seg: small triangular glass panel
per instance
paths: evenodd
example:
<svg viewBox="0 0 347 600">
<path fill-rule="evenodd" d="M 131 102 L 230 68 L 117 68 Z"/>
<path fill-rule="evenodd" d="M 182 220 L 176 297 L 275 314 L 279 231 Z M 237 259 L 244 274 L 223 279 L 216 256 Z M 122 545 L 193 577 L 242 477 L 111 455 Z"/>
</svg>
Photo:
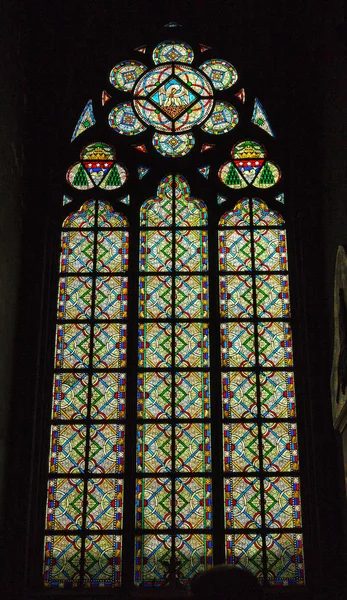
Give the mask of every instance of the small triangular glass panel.
<svg viewBox="0 0 347 600">
<path fill-rule="evenodd" d="M 206 179 L 208 179 L 210 170 L 210 165 L 205 165 L 207 166 L 201 167 L 197 169 L 200 174 Z"/>
<path fill-rule="evenodd" d="M 243 88 L 236 93 L 235 92 L 235 97 L 237 97 L 244 105 L 246 97 L 246 96 L 244 88 Z"/>
<path fill-rule="evenodd" d="M 72 136 L 71 142 L 75 140 L 79 135 L 89 128 L 93 126 L 96 122 L 93 111 L 92 100 L 89 100 L 86 105 L 78 121 Z"/>
<path fill-rule="evenodd" d="M 257 98 L 255 98 L 253 114 L 251 119 L 252 123 L 256 125 L 268 133 L 270 136 L 275 137 L 267 116 L 261 104 Z"/>
<path fill-rule="evenodd" d="M 143 153 L 148 153 L 148 151 L 145 145 L 146 144 L 142 144 L 140 145 L 133 145 L 134 149 L 135 149 Z"/>
<path fill-rule="evenodd" d="M 147 46 L 146 45 L 143 45 L 136 47 L 134 50 L 144 54 L 146 53 Z"/>
<path fill-rule="evenodd" d="M 142 166 L 141 166 L 137 168 L 138 174 L 140 180 L 149 172 L 150 168 Z"/>
<path fill-rule="evenodd" d="M 111 96 L 106 90 L 102 91 L 102 106 L 104 106 L 111 98 Z"/>
<path fill-rule="evenodd" d="M 213 144 L 203 144 L 201 149 L 201 153 L 209 150 L 215 147 L 215 145 Z"/>
<path fill-rule="evenodd" d="M 70 197 L 66 195 L 64 195 L 63 198 L 63 206 L 64 206 L 74 201 L 73 200 L 71 197 Z"/>
</svg>

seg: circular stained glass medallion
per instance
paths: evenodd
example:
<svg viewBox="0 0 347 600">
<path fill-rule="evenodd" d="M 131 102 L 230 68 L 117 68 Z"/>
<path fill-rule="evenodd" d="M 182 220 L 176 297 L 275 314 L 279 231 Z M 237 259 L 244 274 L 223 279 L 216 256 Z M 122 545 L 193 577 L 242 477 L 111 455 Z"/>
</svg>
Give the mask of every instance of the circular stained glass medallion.
<svg viewBox="0 0 347 600">
<path fill-rule="evenodd" d="M 147 69 L 145 65 L 137 61 L 122 61 L 113 68 L 110 73 L 110 81 L 113 86 L 118 89 L 126 92 L 132 90 L 137 80 Z"/>
<path fill-rule="evenodd" d="M 230 87 L 236 83 L 238 76 L 236 69 L 229 62 L 219 59 L 211 59 L 202 64 L 200 68 L 210 79 L 215 89 L 220 90 L 226 89 Z"/>
<path fill-rule="evenodd" d="M 155 133 L 153 137 L 153 146 L 160 154 L 164 156 L 177 157 L 182 157 L 186 155 L 191 149 L 195 143 L 195 139 L 192 134 L 170 135 Z"/>
<path fill-rule="evenodd" d="M 128 135 L 136 135 L 144 131 L 145 131 L 146 127 L 142 124 L 136 116 L 134 112 L 130 102 L 126 102 L 118 105 L 113 108 L 109 115 L 109 125 L 118 133 Z"/>
<path fill-rule="evenodd" d="M 224 134 L 228 132 L 236 126 L 239 120 L 238 113 L 234 107 L 230 104 L 226 102 L 217 102 L 211 115 L 203 125 L 201 126 L 202 130 L 208 133 L 217 135 L 220 134 Z"/>
<path fill-rule="evenodd" d="M 193 62 L 194 58 L 194 54 L 192 49 L 187 43 L 178 41 L 172 41 L 168 40 L 162 42 L 156 46 L 154 50 L 152 55 L 153 61 L 156 64 L 172 62 L 177 62 L 189 64 Z"/>
</svg>

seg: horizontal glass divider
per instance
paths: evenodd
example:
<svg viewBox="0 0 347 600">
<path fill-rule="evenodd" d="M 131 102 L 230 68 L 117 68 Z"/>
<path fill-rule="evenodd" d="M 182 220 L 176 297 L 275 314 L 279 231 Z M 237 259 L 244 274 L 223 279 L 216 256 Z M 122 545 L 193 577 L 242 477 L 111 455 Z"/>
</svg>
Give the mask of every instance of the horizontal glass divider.
<svg viewBox="0 0 347 600">
<path fill-rule="evenodd" d="M 76 425 L 80 424 L 97 425 L 108 424 L 113 425 L 111 424 L 118 425 L 116 424 L 124 425 L 126 422 L 126 418 L 118 419 L 113 419 L 115 418 L 109 419 L 105 418 L 101 419 L 95 419 L 88 417 L 82 418 L 84 417 L 79 417 L 75 419 L 61 419 L 57 418 L 55 419 L 51 419 L 51 425 L 61 425 L 72 424 Z"/>
<path fill-rule="evenodd" d="M 212 420 L 210 417 L 204 419 L 194 418 L 183 418 L 181 419 L 177 417 L 168 418 L 170 417 L 166 417 L 162 419 L 161 418 L 153 419 L 137 418 L 137 424 L 159 423 L 163 425 L 165 424 L 198 423 L 207 424 L 211 424 Z"/>
<path fill-rule="evenodd" d="M 266 231 L 270 229 L 273 230 L 279 230 L 286 231 L 286 227 L 285 223 L 275 225 L 257 225 L 253 224 L 236 226 L 235 225 L 231 226 L 225 225 L 218 225 L 218 231 L 236 231 L 243 230 L 247 231 L 251 230 L 256 231 Z"/>
<path fill-rule="evenodd" d="M 190 323 L 194 322 L 199 323 L 204 323 L 209 324 L 209 319 L 207 318 L 191 318 L 187 317 L 183 318 L 178 318 L 174 316 L 170 318 L 167 317 L 163 318 L 151 318 L 145 319 L 141 316 L 141 321 L 139 318 L 139 325 L 145 324 L 148 323 L 156 323 L 156 322 L 164 324 L 166 323 L 168 324 L 172 324 L 173 322 L 177 324 L 182 323 Z"/>
<path fill-rule="evenodd" d="M 118 373 L 122 374 L 127 371 L 127 366 L 116 368 L 104 369 L 106 368 L 95 367 L 92 365 L 89 367 L 84 367 L 72 369 L 66 368 L 59 368 L 54 369 L 54 374 L 58 375 L 68 373 L 75 374 L 88 373 L 86 374 L 94 373 L 99 374 L 106 373 Z M 173 371 L 178 373 L 197 372 L 210 372 L 210 367 L 202 366 L 200 367 L 153 367 L 137 367 L 138 372 L 140 373 L 149 372 L 172 373 Z M 273 371 L 275 369 L 269 369 Z"/>
<path fill-rule="evenodd" d="M 57 479 L 68 479 L 75 480 L 83 479 L 87 480 L 94 479 L 114 479 L 112 478 L 120 479 L 124 481 L 125 477 L 124 470 L 121 474 L 115 473 L 106 473 L 104 474 L 92 473 L 88 472 L 78 473 L 76 472 L 68 474 L 62 473 L 58 473 L 48 474 L 47 478 L 50 479 L 54 478 Z"/>
<path fill-rule="evenodd" d="M 99 536 L 102 535 L 113 535 L 111 534 L 122 535 L 124 534 L 123 528 L 119 529 L 109 529 L 105 530 L 95 529 L 70 529 L 65 530 L 57 529 L 45 529 L 45 535 L 62 536 L 70 536 L 72 535 L 80 537 L 85 537 L 91 535 Z"/>
<path fill-rule="evenodd" d="M 248 532 L 257 532 L 264 535 L 270 534 L 291 533 L 303 533 L 303 527 L 291 528 L 285 528 L 281 529 L 277 527 L 273 529 L 267 526 L 255 526 L 243 529 L 241 528 L 224 529 L 225 533 L 228 534 L 236 533 L 236 534 Z"/>
<path fill-rule="evenodd" d="M 210 366 L 202 366 L 200 367 L 163 367 L 159 368 L 151 367 L 138 367 L 138 373 L 151 372 L 171 373 L 174 372 L 180 373 L 195 372 L 205 372 L 210 373 Z"/>
<path fill-rule="evenodd" d="M 237 318 L 233 317 L 226 317 L 220 318 L 221 324 L 232 322 L 233 323 L 248 323 L 246 322 L 252 323 L 256 322 L 257 323 L 270 323 L 274 322 L 285 323 L 291 323 L 292 318 L 278 317 L 272 317 L 274 318 L 268 317 L 265 318 L 256 316 L 250 317 L 241 317 Z"/>
<path fill-rule="evenodd" d="M 257 372 L 287 372 L 294 373 L 293 365 L 285 367 L 270 366 L 254 365 L 255 366 L 224 367 L 220 368 L 222 373 L 235 372 L 243 373 L 250 372 L 248 373 Z"/>
<path fill-rule="evenodd" d="M 180 528 L 176 526 L 175 527 L 169 528 L 144 529 L 135 529 L 135 536 L 138 536 L 152 534 L 158 535 L 169 534 L 179 534 L 183 533 L 190 534 L 209 534 L 213 533 L 213 528 L 208 529 L 198 528 Z"/>
<path fill-rule="evenodd" d="M 65 319 L 63 318 L 55 320 L 58 325 L 66 323 L 67 324 L 110 324 L 108 323 L 117 324 L 126 324 L 128 319 L 127 317 L 120 319 L 101 319 L 93 317 L 90 318 L 84 317 L 80 319 Z"/>
<path fill-rule="evenodd" d="M 280 275 L 289 274 L 288 270 L 278 270 L 280 269 L 274 270 L 255 269 L 249 268 L 251 269 L 242 269 L 238 270 L 226 269 L 219 269 L 218 272 L 221 275 L 225 276 L 232 275 L 230 276 L 241 275 L 251 275 L 249 274 L 258 275 Z"/>
<path fill-rule="evenodd" d="M 117 227 L 104 227 L 100 225 L 96 224 L 95 225 L 88 227 L 66 227 L 61 229 L 62 233 L 72 231 L 91 232 L 96 232 L 100 233 L 104 232 L 115 231 L 129 232 L 129 226 Z"/>
<path fill-rule="evenodd" d="M 134 474 L 135 479 L 160 479 L 165 478 L 174 480 L 179 479 L 205 478 L 212 479 L 212 471 L 204 471 L 190 472 L 184 471 L 180 472 L 176 471 L 162 471 L 154 473 L 143 473 L 139 471 Z"/>
<path fill-rule="evenodd" d="M 107 277 L 111 276 L 112 277 L 122 277 L 127 279 L 128 275 L 127 271 L 112 271 L 112 272 L 101 269 L 93 269 L 90 271 L 80 271 L 72 272 L 74 271 L 65 272 L 59 271 L 59 277 L 64 277 L 68 278 L 77 277 L 87 277 L 91 278 L 94 276 Z"/>
<path fill-rule="evenodd" d="M 254 416 L 246 419 L 244 418 L 222 418 L 222 422 L 226 424 L 231 423 L 253 423 L 251 422 L 258 423 L 277 423 L 286 422 L 295 424 L 298 420 L 294 417 L 271 417 L 267 418 L 260 415 L 258 417 Z"/>
<path fill-rule="evenodd" d="M 300 471 L 267 471 L 262 468 L 258 471 L 247 471 L 239 472 L 231 471 L 229 472 L 223 471 L 223 477 L 227 479 L 230 478 L 244 478 L 253 477 L 262 480 L 271 477 L 281 478 L 284 477 L 296 477 L 300 478 Z"/>
<path fill-rule="evenodd" d="M 197 231 L 208 232 L 208 224 L 191 226 L 187 224 L 188 225 L 165 225 L 165 227 L 157 226 L 140 226 L 139 231 L 140 233 L 144 233 L 148 231 L 173 232 L 177 232 L 184 231 L 182 232 L 191 231 Z M 125 228 L 122 230 L 126 230 Z M 279 229 L 279 227 L 276 228 Z"/>
</svg>

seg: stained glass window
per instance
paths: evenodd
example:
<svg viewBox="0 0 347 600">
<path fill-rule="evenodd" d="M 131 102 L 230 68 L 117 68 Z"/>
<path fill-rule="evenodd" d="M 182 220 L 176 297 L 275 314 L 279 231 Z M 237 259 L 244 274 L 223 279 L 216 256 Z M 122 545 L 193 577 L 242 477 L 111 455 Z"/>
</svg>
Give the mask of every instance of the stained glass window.
<svg viewBox="0 0 347 600">
<path fill-rule="evenodd" d="M 64 220 L 61 238 L 60 272 L 58 290 L 55 369 L 53 385 L 53 405 L 51 419 L 51 446 L 49 456 L 49 476 L 47 484 L 46 532 L 44 556 L 44 582 L 48 587 L 106 586 L 119 585 L 121 580 L 122 528 L 125 418 L 127 313 L 128 285 L 128 229 L 126 219 L 106 202 L 90 200 Z"/>
<path fill-rule="evenodd" d="M 221 217 L 219 235 L 220 272 L 221 360 L 222 367 L 221 378 L 223 413 L 225 529 L 226 559 L 228 563 L 248 566 L 261 580 L 282 585 L 303 582 L 302 526 L 300 500 L 300 480 L 298 476 L 298 454 L 292 345 L 286 236 L 283 218 L 260 200 L 245 198 Z"/>
<path fill-rule="evenodd" d="M 295 585 L 304 583 L 302 527 L 286 232 L 284 218 L 271 207 L 284 203 L 282 168 L 265 146 L 275 134 L 261 102 L 249 93 L 235 67 L 226 59 L 212 58 L 209 45 L 189 43 L 173 38 L 134 48 L 134 55 L 116 64 L 95 97 L 89 100 L 72 130 L 76 162 L 66 164 L 66 183 L 62 203 L 65 217 L 61 234 L 53 393 L 45 527 L 44 582 L 47 587 L 187 586 L 196 572 L 222 561 L 252 570 L 265 585 Z M 257 131 L 257 139 L 243 136 L 245 131 Z M 170 23 L 169 35 L 177 33 L 178 24 Z M 246 187 L 260 197 L 244 197 Z"/>
<path fill-rule="evenodd" d="M 161 181 L 156 196 L 142 204 L 140 221 L 140 258 L 138 361 L 137 450 L 136 508 L 136 583 L 146 585 L 167 583 L 168 565 L 175 563 L 178 568 L 180 583 L 187 583 L 196 572 L 212 563 L 212 504 L 210 412 L 209 405 L 209 304 L 207 210 L 203 202 L 190 197 L 190 188 L 183 177 L 169 175 Z"/>
</svg>

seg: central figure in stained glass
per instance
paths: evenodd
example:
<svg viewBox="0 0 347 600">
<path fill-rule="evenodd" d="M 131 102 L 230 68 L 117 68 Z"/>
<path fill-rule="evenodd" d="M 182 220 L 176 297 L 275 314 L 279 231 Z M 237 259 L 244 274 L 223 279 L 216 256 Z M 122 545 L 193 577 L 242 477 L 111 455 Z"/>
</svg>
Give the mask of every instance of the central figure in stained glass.
<svg viewBox="0 0 347 600">
<path fill-rule="evenodd" d="M 185 87 L 175 78 L 170 78 L 169 81 L 164 84 L 153 94 L 149 97 L 153 102 L 170 117 L 174 119 L 178 116 L 196 100 L 197 96 Z"/>
</svg>

